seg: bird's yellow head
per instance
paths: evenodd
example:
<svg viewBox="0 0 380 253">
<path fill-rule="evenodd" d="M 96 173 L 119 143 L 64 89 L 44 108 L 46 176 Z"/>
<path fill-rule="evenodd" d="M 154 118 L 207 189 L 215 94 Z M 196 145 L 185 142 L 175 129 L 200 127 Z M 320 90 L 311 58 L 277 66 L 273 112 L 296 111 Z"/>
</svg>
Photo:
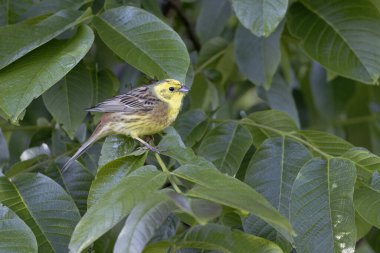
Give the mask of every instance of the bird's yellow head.
<svg viewBox="0 0 380 253">
<path fill-rule="evenodd" d="M 178 81 L 174 79 L 167 79 L 160 81 L 153 85 L 153 89 L 158 98 L 163 101 L 167 103 L 172 107 L 180 107 L 183 99 L 185 95 L 189 90 L 189 88 L 182 84 Z"/>
</svg>

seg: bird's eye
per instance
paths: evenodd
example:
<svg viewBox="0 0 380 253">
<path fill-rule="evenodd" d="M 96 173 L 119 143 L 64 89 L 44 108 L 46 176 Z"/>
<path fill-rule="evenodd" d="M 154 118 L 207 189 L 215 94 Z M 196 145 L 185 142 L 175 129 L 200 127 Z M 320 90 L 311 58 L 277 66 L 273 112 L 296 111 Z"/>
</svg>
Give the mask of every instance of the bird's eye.
<svg viewBox="0 0 380 253">
<path fill-rule="evenodd" d="M 172 92 L 175 90 L 174 87 L 170 87 L 169 90 Z"/>
</svg>

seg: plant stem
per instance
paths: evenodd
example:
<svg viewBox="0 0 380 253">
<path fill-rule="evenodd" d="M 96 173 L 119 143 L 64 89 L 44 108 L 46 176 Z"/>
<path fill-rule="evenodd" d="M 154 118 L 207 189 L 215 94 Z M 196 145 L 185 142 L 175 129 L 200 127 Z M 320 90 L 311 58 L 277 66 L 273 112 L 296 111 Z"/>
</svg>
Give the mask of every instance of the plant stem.
<svg viewBox="0 0 380 253">
<path fill-rule="evenodd" d="M 182 193 L 182 192 L 174 181 L 170 172 L 161 158 L 158 153 L 155 153 L 155 158 L 156 156 L 157 161 L 161 167 L 163 171 L 168 177 L 169 182 L 171 183 L 174 189 L 177 193 Z"/>
</svg>

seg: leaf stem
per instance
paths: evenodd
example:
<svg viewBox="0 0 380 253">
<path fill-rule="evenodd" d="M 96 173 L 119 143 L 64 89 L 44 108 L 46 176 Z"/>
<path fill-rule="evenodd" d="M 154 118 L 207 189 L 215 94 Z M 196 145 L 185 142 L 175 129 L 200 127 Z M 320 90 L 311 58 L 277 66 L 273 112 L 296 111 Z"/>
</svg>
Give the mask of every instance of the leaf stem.
<svg viewBox="0 0 380 253">
<path fill-rule="evenodd" d="M 182 193 L 182 192 L 178 186 L 174 181 L 170 172 L 163 161 L 158 153 L 155 153 L 155 156 L 164 173 L 168 176 L 168 179 L 172 185 L 174 189 L 177 193 Z"/>
</svg>

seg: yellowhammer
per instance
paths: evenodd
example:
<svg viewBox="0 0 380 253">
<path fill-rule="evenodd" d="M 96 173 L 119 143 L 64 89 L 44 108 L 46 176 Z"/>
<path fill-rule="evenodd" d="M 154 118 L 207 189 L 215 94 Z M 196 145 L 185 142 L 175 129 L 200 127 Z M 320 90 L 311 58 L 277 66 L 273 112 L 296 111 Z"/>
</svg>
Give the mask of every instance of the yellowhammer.
<svg viewBox="0 0 380 253">
<path fill-rule="evenodd" d="M 116 96 L 110 99 L 100 103 L 87 111 L 103 112 L 105 113 L 102 117 L 94 132 L 89 138 L 78 150 L 73 157 L 68 160 L 62 169 L 63 171 L 70 166 L 72 162 L 78 158 L 91 144 L 104 137 L 113 134 L 123 134 L 131 137 L 139 141 L 152 151 L 157 152 L 159 151 L 140 138 L 140 137 L 157 133 L 169 126 L 176 118 L 180 110 L 183 98 L 189 89 L 178 81 L 173 79 L 166 79 L 158 82 L 151 85 L 139 87 L 121 95 Z"/>
</svg>

